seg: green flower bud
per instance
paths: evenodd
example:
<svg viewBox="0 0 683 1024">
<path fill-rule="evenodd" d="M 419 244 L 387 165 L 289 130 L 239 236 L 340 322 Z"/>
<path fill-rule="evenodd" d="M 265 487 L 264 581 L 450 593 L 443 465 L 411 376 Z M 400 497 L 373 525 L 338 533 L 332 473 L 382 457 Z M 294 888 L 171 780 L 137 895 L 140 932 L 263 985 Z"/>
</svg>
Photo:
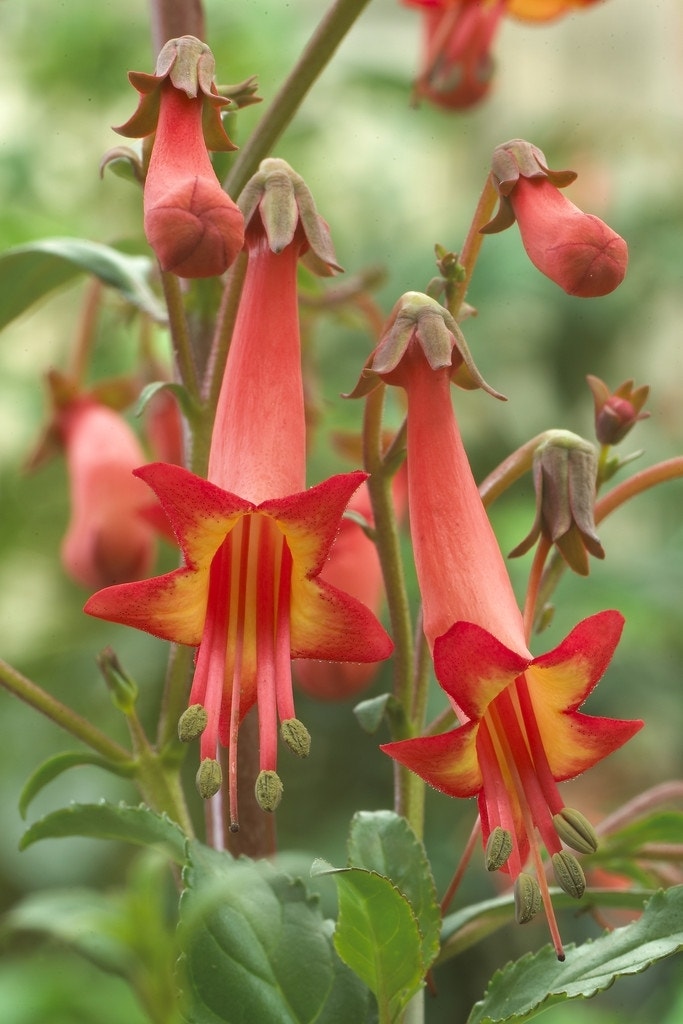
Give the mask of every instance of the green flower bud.
<svg viewBox="0 0 683 1024">
<path fill-rule="evenodd" d="M 181 716 L 178 723 L 178 736 L 180 741 L 184 743 L 188 743 L 199 737 L 206 727 L 208 719 L 207 713 L 203 705 L 199 704 L 189 706 Z"/>
<path fill-rule="evenodd" d="M 497 870 L 503 867 L 507 861 L 512 851 L 513 845 L 512 837 L 509 831 L 497 825 L 492 831 L 486 844 L 485 857 L 486 869 L 490 872 Z"/>
<path fill-rule="evenodd" d="M 311 737 L 305 726 L 296 717 L 282 721 L 280 731 L 281 738 L 291 751 L 299 758 L 307 758 L 310 752 Z"/>
<path fill-rule="evenodd" d="M 275 771 L 271 770 L 262 770 L 258 775 L 255 786 L 255 795 L 258 803 L 262 810 L 269 812 L 274 812 L 278 806 L 281 800 L 283 792 L 283 786 L 279 777 Z"/>
</svg>

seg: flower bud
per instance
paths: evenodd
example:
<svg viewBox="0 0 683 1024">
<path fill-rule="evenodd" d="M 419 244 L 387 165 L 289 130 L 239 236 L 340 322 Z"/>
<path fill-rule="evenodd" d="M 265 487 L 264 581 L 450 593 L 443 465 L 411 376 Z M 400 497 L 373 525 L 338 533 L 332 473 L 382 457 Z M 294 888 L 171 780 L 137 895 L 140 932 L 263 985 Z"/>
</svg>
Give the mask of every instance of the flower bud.
<svg viewBox="0 0 683 1024">
<path fill-rule="evenodd" d="M 499 211 L 492 221 L 481 230 L 485 233 L 496 233 L 517 221 L 524 247 L 532 263 L 543 273 L 569 294 L 580 297 L 598 297 L 613 291 L 622 281 L 627 270 L 628 252 L 626 241 L 597 217 L 583 212 L 558 191 L 577 177 L 572 171 L 555 172 L 548 169 L 543 152 L 523 140 L 513 140 L 495 149 L 492 165 L 492 177 L 501 197 Z"/>
<path fill-rule="evenodd" d="M 97 658 L 97 664 L 110 691 L 114 705 L 125 714 L 129 714 L 133 709 L 138 697 L 138 687 L 135 681 L 125 671 L 121 665 L 117 656 L 111 647 L 106 647 Z"/>
<path fill-rule="evenodd" d="M 185 710 L 181 716 L 178 723 L 178 736 L 180 741 L 184 743 L 188 743 L 199 737 L 206 727 L 208 722 L 208 715 L 202 704 L 193 704 Z"/>
<path fill-rule="evenodd" d="M 598 558 L 604 558 L 604 551 L 595 530 L 594 516 L 597 470 L 597 453 L 593 445 L 576 435 L 566 431 L 551 431 L 534 453 L 533 469 L 536 494 L 536 517 L 530 534 L 510 553 L 510 557 L 516 557 L 528 551 L 542 533 L 552 543 L 556 544 L 568 565 L 581 576 L 589 574 L 588 553 Z"/>
<path fill-rule="evenodd" d="M 280 733 L 282 740 L 295 755 L 300 758 L 305 758 L 309 756 L 311 740 L 310 734 L 302 722 L 295 718 L 290 718 L 281 722 Z"/>
<path fill-rule="evenodd" d="M 553 824 L 558 835 L 563 842 L 578 852 L 586 854 L 594 853 L 598 847 L 598 839 L 592 825 L 584 815 L 576 809 L 564 807 L 561 811 L 553 816 Z"/>
<path fill-rule="evenodd" d="M 631 378 L 622 384 L 612 393 L 604 382 L 595 376 L 588 375 L 586 379 L 593 394 L 595 409 L 595 427 L 597 440 L 604 445 L 614 445 L 620 442 L 630 431 L 636 422 L 649 417 L 649 413 L 641 411 L 649 393 L 649 386 L 643 385 L 634 389 L 634 382 Z"/>
<path fill-rule="evenodd" d="M 568 851 L 563 850 L 552 855 L 551 859 L 556 880 L 562 889 L 569 895 L 575 899 L 581 899 L 584 893 L 586 884 L 584 873 L 576 857 Z"/>
<path fill-rule="evenodd" d="M 210 799 L 220 790 L 222 783 L 222 771 L 219 762 L 212 758 L 205 758 L 200 763 L 196 776 L 196 787 L 200 796 L 206 800 Z"/>
<path fill-rule="evenodd" d="M 273 770 L 262 770 L 257 777 L 255 787 L 255 795 L 257 802 L 263 811 L 274 812 L 277 808 L 281 800 L 283 793 L 283 785 L 277 773 Z"/>
<path fill-rule="evenodd" d="M 490 872 L 500 869 L 505 865 L 512 851 L 513 845 L 512 837 L 509 831 L 497 825 L 491 832 L 486 845 L 485 856 L 486 869 Z"/>
<path fill-rule="evenodd" d="M 515 917 L 518 924 L 525 924 L 531 921 L 542 907 L 542 899 L 539 886 L 535 878 L 527 873 L 521 872 L 515 881 L 514 888 Z"/>
<path fill-rule="evenodd" d="M 213 80 L 214 58 L 208 46 L 192 36 L 184 36 L 166 43 L 159 55 L 155 76 L 132 71 L 128 78 L 141 95 L 138 109 L 130 120 L 115 130 L 127 137 L 144 137 L 156 131 L 144 188 L 144 228 L 147 239 L 156 253 L 162 269 L 187 278 L 219 276 L 231 265 L 242 247 L 244 238 L 243 220 L 238 207 L 222 189 L 213 170 L 207 150 L 234 150 L 222 124 L 220 110 L 231 101 L 218 94 Z"/>
</svg>

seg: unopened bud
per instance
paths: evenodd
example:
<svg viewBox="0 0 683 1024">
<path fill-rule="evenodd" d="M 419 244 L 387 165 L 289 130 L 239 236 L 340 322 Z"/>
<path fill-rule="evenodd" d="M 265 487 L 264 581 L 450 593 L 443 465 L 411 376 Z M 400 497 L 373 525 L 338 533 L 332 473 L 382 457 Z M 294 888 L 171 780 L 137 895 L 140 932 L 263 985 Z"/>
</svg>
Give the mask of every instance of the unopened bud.
<svg viewBox="0 0 683 1024">
<path fill-rule="evenodd" d="M 514 890 L 515 917 L 518 924 L 526 924 L 538 913 L 542 905 L 542 899 L 538 882 L 530 875 L 523 872 L 515 880 Z"/>
<path fill-rule="evenodd" d="M 559 813 L 553 816 L 553 824 L 558 835 L 565 844 L 580 853 L 587 854 L 594 853 L 598 847 L 598 838 L 592 825 L 580 811 L 565 806 Z"/>
<path fill-rule="evenodd" d="M 283 785 L 277 773 L 272 770 L 262 770 L 257 777 L 255 787 L 255 795 L 257 802 L 263 811 L 274 812 L 278 806 L 281 800 L 283 792 Z"/>
<path fill-rule="evenodd" d="M 280 731 L 281 738 L 291 751 L 299 758 L 307 758 L 310 752 L 311 737 L 306 727 L 296 717 L 282 721 Z"/>
<path fill-rule="evenodd" d="M 583 871 L 576 857 L 567 851 L 562 851 L 553 855 L 551 859 L 556 880 L 560 886 L 567 894 L 576 899 L 581 899 L 584 893 L 586 883 Z"/>
<path fill-rule="evenodd" d="M 620 442 L 629 432 L 636 422 L 648 417 L 650 413 L 642 411 L 649 393 L 649 386 L 645 385 L 635 388 L 633 379 L 627 380 L 612 392 L 604 382 L 595 376 L 588 375 L 586 379 L 593 394 L 595 409 L 595 426 L 597 438 L 602 445 L 614 445 Z"/>
<path fill-rule="evenodd" d="M 509 831 L 497 825 L 490 834 L 486 845 L 485 854 L 485 862 L 487 871 L 491 872 L 499 869 L 503 867 L 507 861 L 512 851 L 513 845 L 512 837 Z"/>
<path fill-rule="evenodd" d="M 112 700 L 117 709 L 126 714 L 131 714 L 138 697 L 138 688 L 136 683 L 125 671 L 121 665 L 117 656 L 111 647 L 107 647 L 97 656 L 97 664 L 110 692 Z"/>
<path fill-rule="evenodd" d="M 199 737 L 206 727 L 208 719 L 207 713 L 203 705 L 199 704 L 189 706 L 181 716 L 178 723 L 178 736 L 180 741 L 184 743 L 188 743 Z"/>
<path fill-rule="evenodd" d="M 220 790 L 222 782 L 222 773 L 221 768 L 217 760 L 211 758 L 207 758 L 201 761 L 196 776 L 196 786 L 200 796 L 207 801 L 212 797 Z"/>
</svg>

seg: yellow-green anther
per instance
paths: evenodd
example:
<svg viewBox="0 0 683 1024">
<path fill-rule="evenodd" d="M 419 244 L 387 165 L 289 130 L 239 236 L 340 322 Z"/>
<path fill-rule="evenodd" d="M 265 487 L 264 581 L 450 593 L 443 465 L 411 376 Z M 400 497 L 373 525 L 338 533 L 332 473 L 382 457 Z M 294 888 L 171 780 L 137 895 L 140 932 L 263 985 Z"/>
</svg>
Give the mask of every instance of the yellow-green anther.
<svg viewBox="0 0 683 1024">
<path fill-rule="evenodd" d="M 553 824 L 558 835 L 563 842 L 578 852 L 585 854 L 594 853 L 598 847 L 598 838 L 592 825 L 580 811 L 565 806 L 560 813 L 553 815 Z"/>
<path fill-rule="evenodd" d="M 539 886 L 535 878 L 522 871 L 515 881 L 514 890 L 515 918 L 518 924 L 527 924 L 538 912 L 543 904 Z"/>
<path fill-rule="evenodd" d="M 210 799 L 220 790 L 222 782 L 222 772 L 219 763 L 215 759 L 207 758 L 200 763 L 196 776 L 196 787 L 201 797 L 206 800 Z"/>
<path fill-rule="evenodd" d="M 199 704 L 189 706 L 181 716 L 178 723 L 178 736 L 180 741 L 184 743 L 188 743 L 199 737 L 206 727 L 208 719 L 207 713 L 203 705 Z"/>
<path fill-rule="evenodd" d="M 278 806 L 281 800 L 283 792 L 283 786 L 279 777 L 275 771 L 271 770 L 262 770 L 258 775 L 255 786 L 255 795 L 258 803 L 262 810 L 269 812 L 274 812 Z"/>
<path fill-rule="evenodd" d="M 577 859 L 567 851 L 562 851 L 553 855 L 551 859 L 556 880 L 560 886 L 567 894 L 576 899 L 581 899 L 584 893 L 586 883 L 583 871 Z"/>
<path fill-rule="evenodd" d="M 280 734 L 284 742 L 295 755 L 300 758 L 307 758 L 310 752 L 311 738 L 306 727 L 296 717 L 282 721 L 280 729 Z"/>
<path fill-rule="evenodd" d="M 512 851 L 513 846 L 512 837 L 510 832 L 497 825 L 492 831 L 486 844 L 485 857 L 485 862 L 487 871 L 491 872 L 502 868 L 507 861 Z"/>
</svg>

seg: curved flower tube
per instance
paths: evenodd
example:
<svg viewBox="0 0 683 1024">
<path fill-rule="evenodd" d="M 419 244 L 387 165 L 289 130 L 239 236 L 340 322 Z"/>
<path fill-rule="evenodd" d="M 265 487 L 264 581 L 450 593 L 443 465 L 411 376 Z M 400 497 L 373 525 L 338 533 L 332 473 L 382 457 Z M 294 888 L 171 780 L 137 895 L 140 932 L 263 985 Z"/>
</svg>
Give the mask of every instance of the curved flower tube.
<svg viewBox="0 0 683 1024">
<path fill-rule="evenodd" d="M 459 718 L 460 726 L 446 734 L 387 743 L 381 749 L 439 789 L 455 797 L 477 796 L 489 870 L 505 868 L 514 879 L 519 921 L 528 920 L 543 903 L 558 957 L 564 956 L 544 873 L 538 837 L 550 854 L 558 883 L 577 898 L 583 893 L 582 871 L 575 857 L 562 847 L 562 842 L 583 853 L 595 848 L 595 833 L 580 813 L 564 806 L 555 783 L 575 776 L 621 746 L 639 730 L 643 723 L 587 717 L 577 711 L 606 669 L 624 624 L 618 612 L 608 611 L 584 621 L 553 651 L 536 659 L 529 650 L 522 619 L 500 549 L 485 512 L 461 440 L 450 397 L 451 365 L 430 365 L 418 331 L 413 333 L 398 364 L 387 373 L 373 367 L 386 382 L 404 387 L 407 395 L 407 462 L 410 520 L 416 567 L 423 602 L 424 632 L 433 650 L 436 675 Z M 523 870 L 530 855 L 535 868 L 536 880 Z"/>
</svg>

